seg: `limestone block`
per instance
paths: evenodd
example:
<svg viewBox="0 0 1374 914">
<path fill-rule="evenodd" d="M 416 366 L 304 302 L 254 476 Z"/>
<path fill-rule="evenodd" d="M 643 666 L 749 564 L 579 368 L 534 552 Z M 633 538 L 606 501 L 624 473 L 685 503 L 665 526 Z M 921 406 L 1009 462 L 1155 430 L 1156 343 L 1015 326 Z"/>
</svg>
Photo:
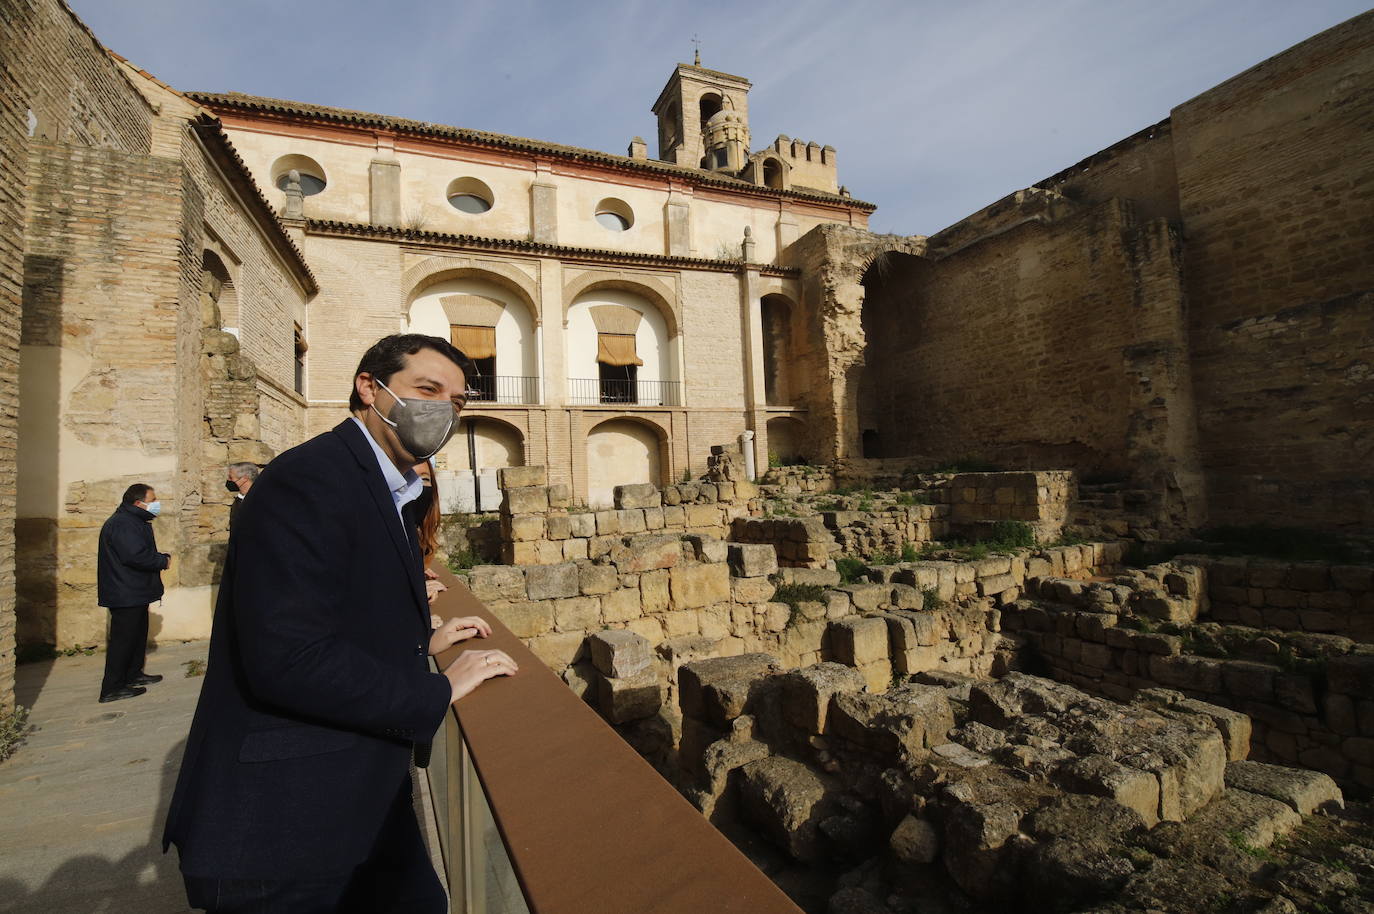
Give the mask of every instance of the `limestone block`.
<svg viewBox="0 0 1374 914">
<path fill-rule="evenodd" d="M 663 503 L 658 489 L 651 484 L 645 484 L 620 485 L 614 487 L 614 498 L 616 507 L 626 509 L 657 508 Z"/>
<path fill-rule="evenodd" d="M 615 678 L 631 677 L 650 667 L 653 660 L 650 642 L 636 633 L 626 630 L 611 630 L 594 633 L 588 637 L 587 644 L 592 662 L 604 676 Z"/>
<path fill-rule="evenodd" d="M 663 689 L 655 669 L 648 667 L 639 672 L 622 678 L 603 677 L 599 683 L 598 705 L 603 716 L 614 725 L 651 717 L 658 713 L 662 705 Z"/>
<path fill-rule="evenodd" d="M 481 565 L 470 569 L 468 576 L 468 587 L 476 598 L 484 602 L 490 602 L 500 600 L 523 600 L 526 596 L 526 569 L 504 565 Z"/>
<path fill-rule="evenodd" d="M 1009 573 L 977 578 L 976 582 L 978 594 L 982 596 L 997 595 L 1009 590 L 1016 590 L 1017 584 L 1013 577 Z"/>
<path fill-rule="evenodd" d="M 525 574 L 528 599 L 533 600 L 542 600 L 577 596 L 579 591 L 579 570 L 577 564 L 569 562 L 549 565 L 533 566 L 525 569 Z"/>
<path fill-rule="evenodd" d="M 1214 799 L 1223 789 L 1226 760 L 1226 746 L 1216 730 L 1198 730 L 1175 724 L 1149 736 L 1143 748 L 1118 759 L 1122 764 L 1156 775 L 1160 786 L 1160 820 L 1182 821 Z"/>
<path fill-rule="evenodd" d="M 776 586 L 767 578 L 731 578 L 731 599 L 736 603 L 746 604 L 765 603 L 770 601 L 776 591 Z"/>
<path fill-rule="evenodd" d="M 542 564 L 536 542 L 507 542 L 502 545 L 502 553 L 503 561 L 510 565 L 525 566 Z"/>
<path fill-rule="evenodd" d="M 533 544 L 535 548 L 536 564 L 544 565 L 561 564 L 564 560 L 564 554 L 563 543 L 551 540 L 539 540 Z"/>
<path fill-rule="evenodd" d="M 846 592 L 838 590 L 832 590 L 825 593 L 826 605 L 826 616 L 830 619 L 839 619 L 853 614 L 854 610 L 850 595 Z"/>
<path fill-rule="evenodd" d="M 655 531 L 664 529 L 665 525 L 664 513 L 662 507 L 648 507 L 643 510 L 645 527 L 649 531 Z"/>
<path fill-rule="evenodd" d="M 889 846 L 897 859 L 910 863 L 923 864 L 932 863 L 938 855 L 940 843 L 938 830 L 927 820 L 909 814 L 898 825 L 889 838 Z"/>
<path fill-rule="evenodd" d="M 622 509 L 617 511 L 619 528 L 621 533 L 626 534 L 642 533 L 647 529 L 643 509 Z"/>
<path fill-rule="evenodd" d="M 782 757 L 770 757 L 748 763 L 741 768 L 740 801 L 744 818 L 795 859 L 804 862 L 818 862 L 826 857 L 825 848 L 819 824 L 832 813 L 826 785 L 822 778 L 805 765 Z"/>
<path fill-rule="evenodd" d="M 713 504 L 691 504 L 686 507 L 686 526 L 694 528 L 719 527 L 722 523 L 722 516 L 721 509 Z"/>
<path fill-rule="evenodd" d="M 551 514 L 546 517 L 546 534 L 548 539 L 558 541 L 567 540 L 571 535 L 571 521 L 569 516 L 565 514 Z"/>
<path fill-rule="evenodd" d="M 584 636 L 583 632 L 548 633 L 529 640 L 528 645 L 531 652 L 555 672 L 561 673 L 584 653 L 583 648 Z"/>
<path fill-rule="evenodd" d="M 574 664 L 562 672 L 561 677 L 576 696 L 592 704 L 597 698 L 600 678 L 602 678 L 593 665 L 585 661 Z"/>
<path fill-rule="evenodd" d="M 543 515 L 533 514 L 517 515 L 509 518 L 510 539 L 517 542 L 530 542 L 539 540 L 544 538 L 546 530 L 546 519 Z"/>
<path fill-rule="evenodd" d="M 662 502 L 665 506 L 676 506 L 681 504 L 682 497 L 680 489 L 676 486 L 668 486 L 663 489 L 661 494 Z"/>
<path fill-rule="evenodd" d="M 259 441 L 250 440 L 246 441 L 230 441 L 227 445 L 227 463 L 247 462 L 263 466 L 267 465 L 276 455 L 274 449 Z"/>
<path fill-rule="evenodd" d="M 731 721 L 750 710 L 753 699 L 763 691 L 768 680 L 779 668 L 778 660 L 767 654 L 754 653 L 737 656 L 711 658 L 683 664 L 678 670 L 679 700 L 682 715 L 722 728 L 728 728 Z"/>
<path fill-rule="evenodd" d="M 596 597 L 570 597 L 554 601 L 554 616 L 556 629 L 563 632 L 582 631 L 599 628 L 601 624 L 600 606 L 602 601 Z"/>
<path fill-rule="evenodd" d="M 542 513 L 548 511 L 548 491 L 544 485 L 504 489 L 500 510 L 504 514 L 514 515 Z"/>
<path fill-rule="evenodd" d="M 1164 687 L 1190 691 L 1216 693 L 1220 692 L 1222 683 L 1221 663 L 1215 660 L 1187 655 L 1157 655 L 1150 656 L 1149 667 L 1151 678 Z"/>
<path fill-rule="evenodd" d="M 665 637 L 662 623 L 659 617 L 641 616 L 626 623 L 626 630 L 631 631 L 644 637 L 652 644 L 658 645 Z"/>
<path fill-rule="evenodd" d="M 694 609 L 671 611 L 663 614 L 661 618 L 666 636 L 670 638 L 688 635 L 697 635 L 700 630 L 698 611 Z"/>
<path fill-rule="evenodd" d="M 888 660 L 890 656 L 887 622 L 882 618 L 874 617 L 839 619 L 831 622 L 829 630 L 832 648 L 836 660 L 847 665 L 857 667 L 878 661 Z"/>
<path fill-rule="evenodd" d="M 765 631 L 772 632 L 782 632 L 787 626 L 791 617 L 791 607 L 785 603 L 771 602 L 763 604 L 762 613 L 762 626 Z"/>
<path fill-rule="evenodd" d="M 612 509 L 595 512 L 596 531 L 599 536 L 607 536 L 620 533 L 620 512 Z"/>
<path fill-rule="evenodd" d="M 728 544 L 729 563 L 734 575 L 744 578 L 764 577 L 776 573 L 778 568 L 776 551 L 772 545 L 764 544 Z"/>
<path fill-rule="evenodd" d="M 660 534 L 638 534 L 611 548 L 611 560 L 623 575 L 674 567 L 679 563 L 682 557 L 681 542 L 677 536 Z"/>
<path fill-rule="evenodd" d="M 1333 810 L 1344 806 L 1342 793 L 1332 778 L 1320 772 L 1242 760 L 1228 763 L 1225 770 L 1225 785 L 1230 788 L 1268 797 L 1285 803 L 1299 815 L 1306 816 L 1320 809 Z"/>
<path fill-rule="evenodd" d="M 670 607 L 669 586 L 670 575 L 668 571 L 658 570 L 643 573 L 640 577 L 640 595 L 642 610 L 645 614 L 665 612 Z"/>
<path fill-rule="evenodd" d="M 1152 828 L 1159 820 L 1159 783 L 1156 777 L 1146 772 L 1124 766 L 1104 755 L 1090 754 L 1061 765 L 1055 773 L 1055 782 L 1068 791 L 1109 798 L 1138 813 L 1148 828 Z"/>
<path fill-rule="evenodd" d="M 728 566 L 721 563 L 691 566 L 677 566 L 670 571 L 670 588 L 673 606 L 679 609 L 694 608 L 730 600 L 730 582 Z"/>
<path fill-rule="evenodd" d="M 824 733 L 832 695 L 842 692 L 861 692 L 865 686 L 862 676 L 853 668 L 833 662 L 825 662 L 789 672 L 781 680 L 783 714 L 789 723 L 806 733 L 817 735 Z"/>
<path fill-rule="evenodd" d="M 569 515 L 570 527 L 570 536 L 581 538 L 590 538 L 596 535 L 596 529 L 595 514 L 584 512 Z"/>
<path fill-rule="evenodd" d="M 685 526 L 686 522 L 686 514 L 684 509 L 679 506 L 665 506 L 663 510 L 663 515 L 665 528 L 680 528 Z"/>
<path fill-rule="evenodd" d="M 827 733 L 846 741 L 858 748 L 885 759 L 920 760 L 932 746 L 947 742 L 947 734 L 955 723 L 946 692 L 940 687 L 907 682 L 882 694 L 838 692 L 833 695 L 827 721 Z"/>
<path fill-rule="evenodd" d="M 719 563 L 727 561 L 729 544 L 715 537 L 696 534 L 690 534 L 683 539 L 693 548 L 697 560 L 708 563 Z"/>
<path fill-rule="evenodd" d="M 1251 848 L 1264 848 L 1270 846 L 1276 838 L 1291 832 L 1301 824 L 1301 816 L 1284 803 L 1272 798 L 1242 790 L 1228 789 L 1217 800 L 1198 812 L 1189 822 L 1189 832 L 1210 836 L 1225 836 L 1228 841 L 1237 841 Z"/>
<path fill-rule="evenodd" d="M 715 606 L 697 611 L 700 635 L 715 642 L 729 637 L 731 633 L 731 624 L 729 608 L 729 604 L 719 604 Z"/>
<path fill-rule="evenodd" d="M 589 596 L 607 594 L 619 588 L 619 576 L 615 567 L 587 562 L 578 564 L 580 594 Z"/>
<path fill-rule="evenodd" d="M 618 536 L 597 536 L 588 539 L 588 558 L 595 560 L 608 555 L 614 547 L 621 542 Z"/>
<path fill-rule="evenodd" d="M 522 639 L 534 637 L 552 631 L 554 624 L 554 607 L 552 601 L 508 601 L 488 602 L 487 607 L 513 634 Z"/>
<path fill-rule="evenodd" d="M 548 486 L 547 488 L 549 504 L 551 508 L 565 509 L 570 506 L 572 494 L 570 485 L 561 483 Z"/>
<path fill-rule="evenodd" d="M 547 479 L 545 467 L 541 466 L 526 466 L 522 467 L 506 467 L 498 470 L 498 486 L 503 489 L 521 488 L 547 485 Z"/>
<path fill-rule="evenodd" d="M 868 611 L 875 611 L 887 604 L 891 596 L 891 587 L 883 584 L 854 584 L 837 588 L 843 592 L 848 593 L 855 609 L 861 612 Z"/>
<path fill-rule="evenodd" d="M 1331 692 L 1348 695 L 1358 698 L 1367 698 L 1374 695 L 1374 654 L 1350 654 L 1350 655 L 1329 658 L 1327 665 L 1327 679 L 1328 687 Z"/>
<path fill-rule="evenodd" d="M 602 617 L 606 624 L 628 622 L 645 614 L 640 597 L 640 592 L 638 588 L 619 588 L 601 597 Z"/>
</svg>

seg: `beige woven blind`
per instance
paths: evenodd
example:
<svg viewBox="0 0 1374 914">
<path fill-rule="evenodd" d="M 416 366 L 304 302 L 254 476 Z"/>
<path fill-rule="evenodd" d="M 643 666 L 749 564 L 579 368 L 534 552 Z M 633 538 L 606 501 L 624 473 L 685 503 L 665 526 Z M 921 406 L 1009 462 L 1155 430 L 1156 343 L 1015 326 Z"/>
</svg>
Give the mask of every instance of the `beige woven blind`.
<svg viewBox="0 0 1374 914">
<path fill-rule="evenodd" d="M 496 339 L 494 327 L 453 324 L 451 328 L 451 342 L 470 358 L 475 360 L 493 358 L 496 354 Z"/>
<path fill-rule="evenodd" d="M 639 311 L 620 305 L 599 305 L 589 308 L 590 314 L 598 332 L 604 334 L 635 335 L 642 317 Z"/>
<path fill-rule="evenodd" d="M 645 363 L 637 356 L 635 335 L 629 334 L 598 333 L 598 350 L 597 361 L 607 365 L 620 367 L 632 365 L 641 366 Z"/>
</svg>

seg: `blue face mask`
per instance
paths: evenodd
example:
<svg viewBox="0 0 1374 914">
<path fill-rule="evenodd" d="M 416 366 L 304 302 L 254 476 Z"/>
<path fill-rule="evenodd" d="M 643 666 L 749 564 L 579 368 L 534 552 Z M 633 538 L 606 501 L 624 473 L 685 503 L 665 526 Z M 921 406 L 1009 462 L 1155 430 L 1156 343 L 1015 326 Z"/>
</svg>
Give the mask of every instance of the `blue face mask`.
<svg viewBox="0 0 1374 914">
<path fill-rule="evenodd" d="M 161 506 L 160 501 L 154 501 L 147 504 L 145 510 L 146 510 L 155 517 L 160 514 Z"/>
</svg>

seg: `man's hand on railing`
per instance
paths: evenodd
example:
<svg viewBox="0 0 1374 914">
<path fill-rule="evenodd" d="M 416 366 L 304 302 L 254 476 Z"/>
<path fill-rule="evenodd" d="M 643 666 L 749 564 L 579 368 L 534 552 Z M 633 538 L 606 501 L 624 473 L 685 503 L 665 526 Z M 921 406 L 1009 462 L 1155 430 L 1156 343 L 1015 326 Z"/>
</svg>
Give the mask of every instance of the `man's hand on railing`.
<svg viewBox="0 0 1374 914">
<path fill-rule="evenodd" d="M 444 670 L 444 674 L 450 681 L 452 690 L 451 703 L 457 701 L 473 691 L 483 682 L 494 677 L 514 675 L 518 670 L 518 666 L 511 657 L 501 650 L 469 650 L 464 652 Z"/>
<path fill-rule="evenodd" d="M 428 652 L 430 656 L 434 656 L 456 644 L 474 637 L 487 638 L 491 633 L 490 623 L 479 617 L 470 616 L 468 617 L 455 617 L 434 628 L 429 644 Z M 432 615 L 431 620 L 438 618 Z"/>
</svg>

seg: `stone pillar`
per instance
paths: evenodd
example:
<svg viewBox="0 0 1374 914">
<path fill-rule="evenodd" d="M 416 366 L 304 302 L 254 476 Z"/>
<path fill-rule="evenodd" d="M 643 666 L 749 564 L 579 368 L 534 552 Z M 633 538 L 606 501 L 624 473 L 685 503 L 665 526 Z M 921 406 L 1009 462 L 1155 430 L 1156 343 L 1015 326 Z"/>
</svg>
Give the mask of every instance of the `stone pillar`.
<svg viewBox="0 0 1374 914">
<path fill-rule="evenodd" d="M 691 251 L 690 197 L 674 189 L 670 193 L 664 208 L 665 242 L 665 253 L 674 256 L 689 256 Z"/>
<path fill-rule="evenodd" d="M 373 225 L 398 226 L 401 224 L 401 193 L 400 189 L 401 167 L 399 161 L 392 159 L 373 158 L 369 166 L 370 189 L 370 220 Z"/>
<path fill-rule="evenodd" d="M 746 424 L 757 436 L 766 428 L 766 404 L 763 329 L 759 269 L 751 265 L 754 245 L 750 231 L 746 226 L 742 250 L 745 262 L 740 274 L 742 337 L 745 360 L 745 386 Z M 752 455 L 754 448 L 748 448 L 745 453 Z M 751 471 L 748 478 L 754 478 Z"/>
<path fill-rule="evenodd" d="M 546 163 L 538 163 L 536 170 L 536 177 L 530 191 L 531 214 L 530 219 L 530 237 L 533 242 L 546 244 L 558 244 L 556 186 L 552 180 L 551 166 Z"/>
<path fill-rule="evenodd" d="M 739 444 L 744 461 L 744 467 L 746 478 L 752 482 L 757 478 L 757 460 L 754 447 L 755 433 L 751 430 L 747 430 L 739 436 Z"/>
</svg>

